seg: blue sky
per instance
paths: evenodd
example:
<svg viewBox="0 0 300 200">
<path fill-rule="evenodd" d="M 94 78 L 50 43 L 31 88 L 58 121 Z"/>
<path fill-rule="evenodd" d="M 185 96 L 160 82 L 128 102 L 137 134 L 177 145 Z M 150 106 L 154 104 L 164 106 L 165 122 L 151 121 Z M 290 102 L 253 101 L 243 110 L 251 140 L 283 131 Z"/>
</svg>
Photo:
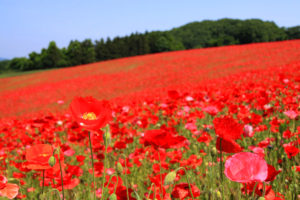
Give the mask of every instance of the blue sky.
<svg viewBox="0 0 300 200">
<path fill-rule="evenodd" d="M 193 0 L 117 0 L 0 0 L 0 18 L 1 22 L 0 37 L 0 57 L 9 58 L 26 56 L 33 51 L 40 52 L 41 48 L 47 48 L 49 41 L 54 40 L 59 47 L 65 47 L 69 44 L 70 40 L 83 40 L 87 38 L 94 40 L 103 38 L 128 35 L 133 32 L 142 32 L 156 30 L 166 30 L 183 25 L 190 22 L 199 21 L 206 19 L 216 20 L 222 18 L 232 18 L 241 19 L 258 18 L 264 20 L 274 21 L 279 26 L 283 26 L 287 27 L 300 25 L 300 1 L 297 0 Z"/>
</svg>

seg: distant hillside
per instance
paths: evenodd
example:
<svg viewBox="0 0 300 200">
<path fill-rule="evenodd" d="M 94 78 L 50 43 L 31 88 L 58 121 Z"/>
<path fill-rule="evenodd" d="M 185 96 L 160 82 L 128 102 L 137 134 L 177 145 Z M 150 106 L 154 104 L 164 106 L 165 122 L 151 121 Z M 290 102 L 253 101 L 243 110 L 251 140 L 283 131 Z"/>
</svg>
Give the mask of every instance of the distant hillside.
<svg viewBox="0 0 300 200">
<path fill-rule="evenodd" d="M 189 49 L 210 47 L 240 44 L 244 44 L 262 42 L 279 41 L 293 39 L 300 39 L 300 26 L 287 28 L 279 27 L 272 21 L 263 21 L 259 19 L 250 19 L 246 20 L 232 19 L 221 19 L 216 21 L 210 20 L 205 20 L 201 22 L 195 22 L 167 31 L 157 31 L 141 33 L 133 33 L 127 36 L 103 39 L 99 39 L 94 42 L 90 39 L 86 39 L 82 41 L 70 41 L 68 47 L 60 49 L 56 45 L 55 41 L 51 41 L 47 49 L 43 48 L 40 52 L 32 52 L 27 57 L 15 58 L 8 62 L 4 63 L 0 62 L 0 70 L 4 71 L 9 70 L 24 71 L 65 67 L 86 64 L 100 61 L 132 56 L 171 51 Z"/>
<path fill-rule="evenodd" d="M 8 59 L 4 58 L 0 57 L 0 61 L 6 60 Z"/>
<path fill-rule="evenodd" d="M 261 42 L 277 41 L 284 40 L 289 38 L 284 28 L 278 27 L 274 22 L 264 21 L 257 19 L 244 20 L 232 19 L 222 19 L 217 21 L 207 20 L 200 22 L 195 22 L 187 24 L 178 28 L 173 28 L 170 32 L 177 40 L 181 41 L 186 49 L 229 45 L 238 44 L 243 44 Z"/>
</svg>

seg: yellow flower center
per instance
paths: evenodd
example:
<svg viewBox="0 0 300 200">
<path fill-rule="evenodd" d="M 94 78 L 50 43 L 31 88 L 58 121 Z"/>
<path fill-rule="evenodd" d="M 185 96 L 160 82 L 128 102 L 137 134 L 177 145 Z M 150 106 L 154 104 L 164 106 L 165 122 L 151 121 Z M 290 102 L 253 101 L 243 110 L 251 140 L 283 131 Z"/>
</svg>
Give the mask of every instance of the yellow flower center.
<svg viewBox="0 0 300 200">
<path fill-rule="evenodd" d="M 40 154 L 40 156 L 45 157 L 49 156 L 49 154 Z"/>
<path fill-rule="evenodd" d="M 95 113 L 93 112 L 87 112 L 83 114 L 82 117 L 84 120 L 96 120 L 97 118 Z"/>
</svg>

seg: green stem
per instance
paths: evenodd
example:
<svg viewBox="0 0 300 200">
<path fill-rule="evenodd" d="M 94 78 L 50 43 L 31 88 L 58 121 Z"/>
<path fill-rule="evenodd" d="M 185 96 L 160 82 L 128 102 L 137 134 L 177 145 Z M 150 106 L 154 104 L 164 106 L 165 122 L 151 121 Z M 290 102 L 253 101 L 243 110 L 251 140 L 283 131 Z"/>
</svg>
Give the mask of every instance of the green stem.
<svg viewBox="0 0 300 200">
<path fill-rule="evenodd" d="M 293 119 L 293 128 L 292 126 L 293 130 L 292 129 L 293 133 L 293 135 L 296 131 L 296 122 L 295 124 L 296 120 L 297 119 Z"/>
<path fill-rule="evenodd" d="M 117 183 L 114 188 L 114 195 L 116 191 L 116 189 L 118 186 L 118 176 L 116 176 L 117 178 Z"/>
<path fill-rule="evenodd" d="M 223 183 L 223 166 L 222 151 L 222 138 L 220 138 L 220 173 L 221 183 Z"/>
<path fill-rule="evenodd" d="M 153 183 L 152 182 L 148 196 L 149 199 L 152 192 Z M 154 198 L 152 199 L 155 199 L 155 195 Z"/>
<path fill-rule="evenodd" d="M 62 192 L 63 200 L 65 200 L 64 195 L 64 191 L 63 180 L 63 176 L 61 163 L 60 158 L 60 151 L 58 154 L 59 165 L 60 167 L 61 180 L 62 188 Z"/>
<path fill-rule="evenodd" d="M 127 172 L 127 167 L 126 160 L 126 156 L 125 159 L 125 174 L 126 188 L 127 200 L 129 200 L 129 196 L 128 187 Z"/>
<path fill-rule="evenodd" d="M 257 180 L 253 189 L 251 197 L 252 195 L 253 199 L 255 199 L 254 196 L 256 188 L 258 184 Z"/>
<path fill-rule="evenodd" d="M 189 186 L 189 190 L 191 194 L 193 200 L 194 200 L 194 196 L 193 195 L 191 186 L 187 172 L 185 168 L 183 167 L 178 167 L 180 168 L 176 169 L 176 172 L 181 169 L 183 169 L 185 172 L 187 181 Z"/>
<path fill-rule="evenodd" d="M 160 170 L 160 182 L 161 180 L 160 188 L 161 192 L 160 193 L 161 198 L 163 199 L 163 190 L 162 185 L 163 183 L 162 178 L 162 174 L 161 167 L 162 169 L 161 165 L 161 161 L 160 152 L 158 151 L 159 158 Z"/>
<path fill-rule="evenodd" d="M 58 190 L 54 188 L 53 190 L 52 188 L 52 192 L 55 191 L 59 198 L 61 200 L 60 194 Z M 53 195 L 51 195 L 52 197 L 53 200 Z M 51 192 L 51 194 L 52 194 L 52 193 Z"/>
<path fill-rule="evenodd" d="M 222 148 L 222 138 L 220 138 L 220 171 L 221 185 L 222 193 L 221 191 L 222 197 L 223 200 L 224 198 L 224 191 L 223 176 L 223 163 Z"/>
<path fill-rule="evenodd" d="M 93 180 L 94 188 L 93 186 L 94 199 L 96 199 L 96 192 L 95 194 L 96 186 L 95 177 L 94 173 L 95 175 L 94 170 L 94 162 L 93 155 L 92 144 L 91 140 L 90 131 L 88 132 L 89 138 L 89 144 L 91 156 L 92 166 L 93 176 Z M 102 197 L 103 195 L 103 190 L 101 191 L 102 193 Z"/>
<path fill-rule="evenodd" d="M 44 191 L 44 183 L 45 175 L 44 177 L 45 171 L 44 169 L 42 175 L 43 173 L 43 180 L 42 191 L 42 195 Z"/>
<path fill-rule="evenodd" d="M 107 152 L 107 145 L 106 136 L 105 138 L 104 145 L 105 145 L 104 160 L 103 167 L 104 165 L 103 169 L 104 167 L 103 171 L 104 169 L 102 177 L 102 194 L 103 194 L 104 186 L 106 181 L 105 180 L 106 176 L 105 178 L 106 174 L 106 166 Z M 104 195 L 102 195 L 101 200 L 102 198 Z"/>
</svg>

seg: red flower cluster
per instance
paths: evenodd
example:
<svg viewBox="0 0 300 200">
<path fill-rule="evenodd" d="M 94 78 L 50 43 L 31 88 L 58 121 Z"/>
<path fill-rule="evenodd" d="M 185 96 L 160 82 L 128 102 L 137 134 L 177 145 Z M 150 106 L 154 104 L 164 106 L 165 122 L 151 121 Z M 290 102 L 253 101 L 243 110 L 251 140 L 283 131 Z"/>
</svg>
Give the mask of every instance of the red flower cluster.
<svg viewBox="0 0 300 200">
<path fill-rule="evenodd" d="M 144 137 L 142 140 L 143 144 L 147 146 L 147 145 L 151 145 L 155 147 L 156 148 L 162 148 L 166 149 L 171 148 L 178 148 L 183 146 L 186 144 L 187 140 L 185 137 L 181 136 L 177 136 L 169 130 L 163 129 L 158 129 L 156 130 L 148 130 L 144 133 Z"/>
</svg>

